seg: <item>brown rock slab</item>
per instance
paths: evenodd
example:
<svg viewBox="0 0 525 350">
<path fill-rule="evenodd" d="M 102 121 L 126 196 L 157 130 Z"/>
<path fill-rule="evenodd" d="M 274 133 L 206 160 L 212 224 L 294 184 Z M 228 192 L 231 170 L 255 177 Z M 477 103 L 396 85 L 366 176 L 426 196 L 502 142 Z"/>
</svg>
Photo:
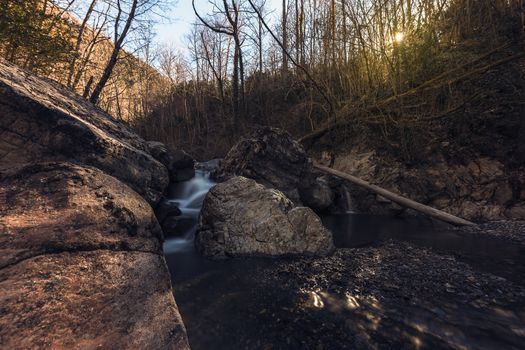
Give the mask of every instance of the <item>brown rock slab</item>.
<svg viewBox="0 0 525 350">
<path fill-rule="evenodd" d="M 74 93 L 49 80 L 36 77 L 10 64 L 0 61 L 0 171 L 36 161 L 68 161 L 72 159 L 79 163 L 94 166 L 126 183 L 145 198 L 151 204 L 156 204 L 160 199 L 169 181 L 167 169 L 149 154 L 147 144 L 128 127 Z"/>
<path fill-rule="evenodd" d="M 162 255 L 150 253 L 125 251 L 96 250 L 89 252 L 68 252 L 36 256 L 0 270 L 0 345 L 5 349 L 189 349 L 183 324 L 173 297 L 167 269 Z"/>
<path fill-rule="evenodd" d="M 67 163 L 40 163 L 9 170 L 0 176 L 0 200 L 5 204 L 0 207 L 0 344 L 7 349 L 188 349 L 185 331 L 172 293 L 169 276 L 161 249 L 162 233 L 150 205 L 127 185 L 95 168 Z"/>
</svg>

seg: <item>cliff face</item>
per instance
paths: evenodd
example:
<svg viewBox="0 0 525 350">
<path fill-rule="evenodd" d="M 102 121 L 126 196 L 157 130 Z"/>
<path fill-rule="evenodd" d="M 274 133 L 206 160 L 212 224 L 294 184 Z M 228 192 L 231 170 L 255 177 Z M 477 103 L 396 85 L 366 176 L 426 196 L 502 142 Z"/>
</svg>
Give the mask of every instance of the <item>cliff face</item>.
<svg viewBox="0 0 525 350">
<path fill-rule="evenodd" d="M 463 218 L 476 221 L 513 220 L 525 220 L 525 179 L 523 169 L 510 169 L 496 159 L 488 157 L 476 157 L 463 163 L 451 163 L 442 156 L 434 158 L 431 164 L 410 167 L 399 160 L 378 155 L 376 150 L 363 147 L 357 147 L 350 152 L 334 156 L 334 168 L 357 176 L 389 190 L 433 207 Z M 353 201 L 353 210 L 359 211 L 391 214 L 400 212 L 401 208 L 385 199 L 376 197 L 354 186 L 349 186 Z"/>
<path fill-rule="evenodd" d="M 185 330 L 172 293 L 169 276 L 162 252 L 162 232 L 150 206 L 158 202 L 168 183 L 168 173 L 165 167 L 151 156 L 147 144 L 127 127 L 79 97 L 56 84 L 30 75 L 11 65 L 0 62 L 0 306 L 0 343 L 9 349 L 43 348 L 186 349 L 188 345 Z"/>
</svg>

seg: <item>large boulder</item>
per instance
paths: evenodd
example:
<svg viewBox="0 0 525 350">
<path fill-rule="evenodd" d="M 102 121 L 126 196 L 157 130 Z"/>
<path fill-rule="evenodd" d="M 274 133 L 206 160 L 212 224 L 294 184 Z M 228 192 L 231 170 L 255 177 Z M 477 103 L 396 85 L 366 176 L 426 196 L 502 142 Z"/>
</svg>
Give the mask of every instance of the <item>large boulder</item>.
<svg viewBox="0 0 525 350">
<path fill-rule="evenodd" d="M 303 254 L 316 255 L 328 255 L 334 248 L 331 232 L 324 228 L 319 218 L 311 209 L 304 207 L 295 207 L 292 201 L 281 192 L 277 190 L 268 188 L 251 179 L 237 176 L 215 186 L 207 195 L 204 202 L 195 243 L 199 252 L 208 257 L 219 258 L 229 256 L 273 256 Z"/>
<path fill-rule="evenodd" d="M 148 145 L 128 128 L 83 99 L 52 82 L 37 78 L 13 66 L 0 62 L 0 342 L 5 349 L 189 349 L 184 327 L 175 302 L 162 250 L 163 235 L 150 205 L 158 202 L 168 184 L 167 168 L 152 157 Z"/>
<path fill-rule="evenodd" d="M 81 97 L 53 82 L 36 77 L 10 64 L 0 61 L 0 170 L 36 161 L 71 161 L 96 167 L 126 183 L 145 198 L 151 204 L 156 204 L 160 199 L 169 181 L 167 168 L 150 155 L 148 145 L 126 125 L 115 120 L 110 116 Z"/>
<path fill-rule="evenodd" d="M 289 198 L 297 204 L 301 204 L 301 193 L 310 188 L 315 182 L 316 175 L 313 170 L 312 162 L 300 144 L 292 139 L 290 134 L 285 131 L 275 128 L 265 127 L 256 130 L 250 137 L 244 138 L 234 145 L 222 162 L 217 174 L 218 180 L 224 180 L 236 175 L 242 176 L 253 179 L 266 186 L 280 190 Z M 303 196 L 307 199 L 311 196 Z"/>
<path fill-rule="evenodd" d="M 0 247 L 3 253 L 0 257 L 0 268 L 34 256 L 51 252 L 106 249 L 111 250 L 133 250 L 161 254 L 162 232 L 151 208 L 143 198 L 123 183 L 95 168 L 66 163 L 37 163 L 9 171 L 0 176 L 0 198 L 5 199 L 5 204 L 0 209 L 0 225 L 3 229 L 0 236 Z"/>
<path fill-rule="evenodd" d="M 172 153 L 165 144 L 155 141 L 150 141 L 148 144 L 151 155 L 164 165 L 165 165 L 169 172 L 169 177 L 172 182 L 176 182 L 187 181 L 195 176 L 195 162 L 193 158 L 183 150 L 178 150 Z"/>
<path fill-rule="evenodd" d="M 301 198 L 302 202 L 307 204 L 308 206 L 317 211 L 323 211 L 330 207 L 334 202 L 335 195 L 334 191 L 330 185 L 330 182 L 327 176 L 320 176 L 313 182 L 309 188 L 306 188 L 301 191 Z"/>
<path fill-rule="evenodd" d="M 128 186 L 95 168 L 67 163 L 45 163 L 29 165 L 0 174 L 0 254 L 0 344 L 9 349 L 69 348 L 74 349 L 108 348 L 123 349 L 188 349 L 184 327 L 173 296 L 162 250 L 162 233 L 150 205 Z"/>
<path fill-rule="evenodd" d="M 174 350 L 189 349 L 183 324 L 173 297 L 166 264 L 162 255 L 133 251 L 98 250 L 94 251 L 59 252 L 40 255 L 0 269 L 0 341 L 3 349 L 152 349 L 159 350 L 170 349 Z"/>
</svg>

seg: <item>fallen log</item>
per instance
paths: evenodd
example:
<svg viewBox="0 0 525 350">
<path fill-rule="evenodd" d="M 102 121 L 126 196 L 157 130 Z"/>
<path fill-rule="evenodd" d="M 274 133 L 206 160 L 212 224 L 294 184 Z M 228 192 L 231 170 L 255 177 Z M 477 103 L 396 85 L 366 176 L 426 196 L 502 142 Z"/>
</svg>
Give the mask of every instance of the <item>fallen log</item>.
<svg viewBox="0 0 525 350">
<path fill-rule="evenodd" d="M 359 186 L 363 187 L 388 199 L 402 206 L 410 208 L 439 220 L 458 226 L 471 226 L 475 225 L 474 223 L 439 210 L 414 201 L 391 192 L 376 185 L 371 184 L 368 182 L 356 177 L 343 172 L 314 163 L 314 167 L 322 171 L 348 181 Z"/>
</svg>

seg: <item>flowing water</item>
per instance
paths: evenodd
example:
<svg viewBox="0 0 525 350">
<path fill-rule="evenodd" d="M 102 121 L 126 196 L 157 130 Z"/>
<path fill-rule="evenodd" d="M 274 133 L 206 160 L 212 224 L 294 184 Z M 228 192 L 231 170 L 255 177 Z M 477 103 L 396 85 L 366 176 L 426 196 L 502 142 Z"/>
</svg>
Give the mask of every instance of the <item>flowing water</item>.
<svg viewBox="0 0 525 350">
<path fill-rule="evenodd" d="M 167 239 L 164 244 L 164 251 L 167 256 L 179 252 L 193 252 L 193 243 L 195 232 L 197 227 L 199 214 L 205 197 L 208 192 L 215 184 L 210 178 L 210 174 L 203 170 L 196 170 L 195 176 L 188 181 L 172 184 L 169 189 L 166 203 L 165 204 L 168 208 L 172 205 L 177 206 L 180 210 L 182 216 L 190 222 L 181 233 L 179 237 Z"/>
<path fill-rule="evenodd" d="M 270 325 L 291 313 L 293 317 L 289 322 L 305 322 L 292 312 L 302 302 L 297 291 L 280 285 L 267 286 L 263 282 L 268 275 L 294 260 L 290 258 L 284 259 L 242 258 L 219 261 L 211 261 L 198 255 L 193 246 L 200 208 L 207 193 L 214 185 L 207 172 L 198 170 L 195 177 L 189 181 L 172 185 L 169 191 L 168 205 L 177 205 L 184 216 L 190 218 L 192 223 L 178 237 L 167 239 L 163 247 L 172 278 L 172 283 L 177 302 L 186 325 L 192 349 L 273 348 L 303 348 L 310 331 L 307 325 L 287 331 L 272 330 Z M 340 248 L 369 247 L 389 239 L 408 242 L 414 245 L 432 249 L 439 254 L 454 256 L 458 260 L 468 263 L 475 270 L 486 272 L 511 280 L 520 285 L 524 285 L 525 250 L 523 246 L 502 241 L 488 237 L 459 233 L 449 227 L 421 218 L 407 219 L 348 213 L 322 216 L 323 224 L 333 232 L 335 245 Z M 331 318 L 340 314 L 332 314 L 321 316 L 319 325 L 329 324 Z M 304 328 L 305 335 L 287 333 L 297 333 Z M 420 310 L 416 314 L 421 315 L 426 311 Z M 477 338 L 473 335 L 467 342 Z M 431 338 L 428 344 L 436 341 Z M 434 343 L 439 348 L 441 343 Z"/>
</svg>

